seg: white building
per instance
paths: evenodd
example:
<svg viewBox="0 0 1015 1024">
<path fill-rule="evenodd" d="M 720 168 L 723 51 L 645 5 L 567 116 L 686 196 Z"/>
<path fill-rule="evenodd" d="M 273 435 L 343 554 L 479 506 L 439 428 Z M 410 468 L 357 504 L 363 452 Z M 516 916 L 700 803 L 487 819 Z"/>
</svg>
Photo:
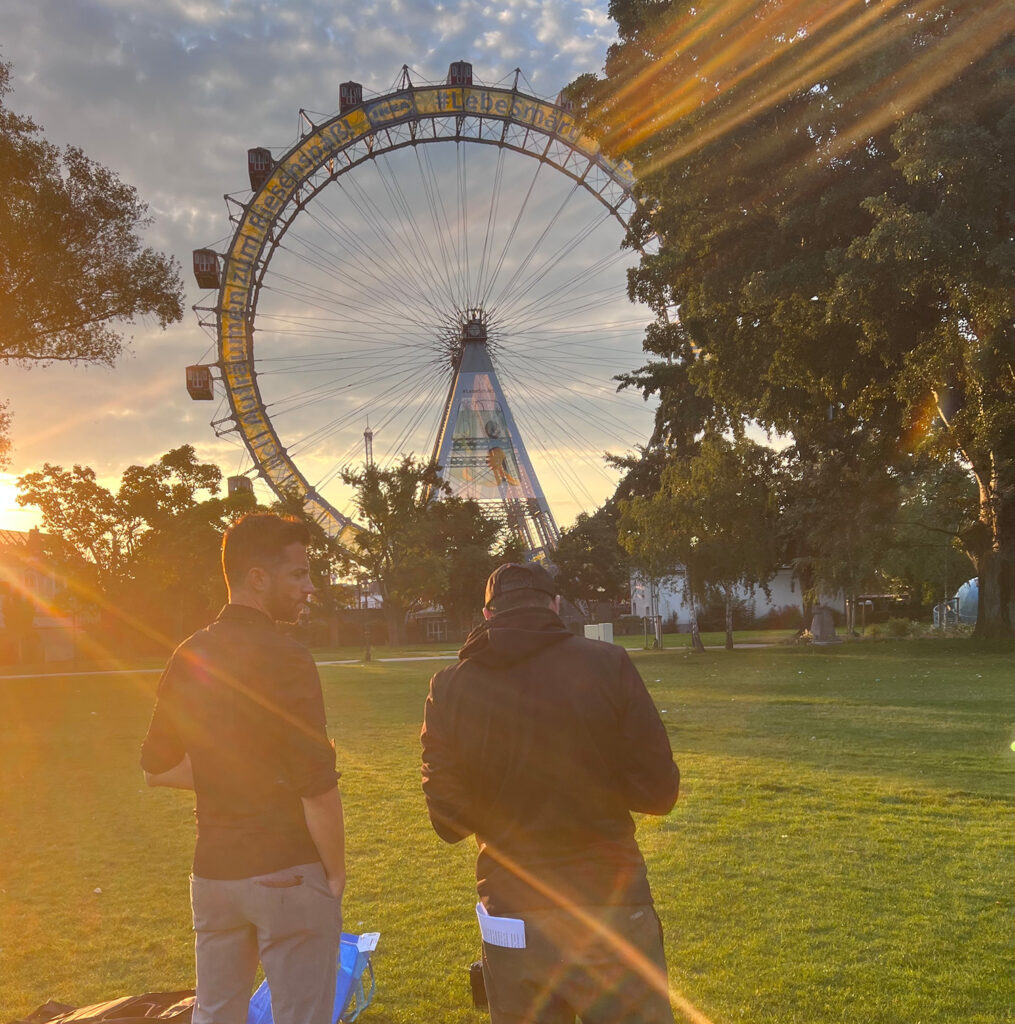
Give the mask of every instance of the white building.
<svg viewBox="0 0 1015 1024">
<path fill-rule="evenodd" d="M 685 600 L 683 571 L 661 581 L 649 581 L 635 575 L 631 582 L 631 613 L 641 617 L 660 616 L 664 623 L 675 622 L 678 629 L 690 629 L 690 604 Z M 739 587 L 736 593 L 737 599 L 743 601 L 756 618 L 761 618 L 770 612 L 792 606 L 802 611 L 801 590 L 789 567 L 782 567 L 768 583 L 769 597 L 761 587 Z M 841 607 L 841 599 L 827 598 L 826 603 Z"/>
</svg>

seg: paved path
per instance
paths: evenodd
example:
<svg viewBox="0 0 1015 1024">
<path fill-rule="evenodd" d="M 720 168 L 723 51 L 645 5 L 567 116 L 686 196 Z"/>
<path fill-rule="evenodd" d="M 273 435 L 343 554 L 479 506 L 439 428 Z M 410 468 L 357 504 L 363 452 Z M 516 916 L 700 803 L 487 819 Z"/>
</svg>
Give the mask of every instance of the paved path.
<svg viewBox="0 0 1015 1024">
<path fill-rule="evenodd" d="M 163 671 L 161 667 L 150 668 L 66 671 L 61 671 L 25 674 L 0 674 L 0 681 L 18 679 L 16 680 L 46 678 L 55 676 L 70 677 L 133 674 L 159 674 Z M 457 652 L 447 652 L 438 655 L 420 656 L 387 657 L 371 659 L 376 662 L 415 662 L 457 660 Z M 332 666 L 364 663 L 360 657 L 355 659 L 320 661 L 316 663 L 320 666 Z"/>
<path fill-rule="evenodd" d="M 52 676 L 75 677 L 133 674 L 154 674 L 163 672 L 161 667 L 151 668 L 63 671 L 23 674 L 0 674 L 0 681 L 46 678 Z M 451 651 L 433 655 L 425 655 L 373 658 L 372 662 L 383 663 L 443 661 L 457 660 L 457 651 Z M 318 666 L 336 666 L 356 664 L 366 664 L 361 657 L 352 659 L 317 661 Z M 766 643 L 736 643 L 735 650 L 775 648 L 781 645 Z M 676 653 L 682 651 L 689 652 L 691 647 L 663 647 L 662 652 Z M 725 650 L 723 645 L 707 645 L 705 650 Z M 635 648 L 632 652 L 653 649 Z"/>
</svg>

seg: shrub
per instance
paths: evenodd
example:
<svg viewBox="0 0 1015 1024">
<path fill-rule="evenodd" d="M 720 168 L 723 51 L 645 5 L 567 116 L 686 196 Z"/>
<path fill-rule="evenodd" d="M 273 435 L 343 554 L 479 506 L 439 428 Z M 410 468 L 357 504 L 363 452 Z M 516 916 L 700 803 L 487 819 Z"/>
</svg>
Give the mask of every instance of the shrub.
<svg viewBox="0 0 1015 1024">
<path fill-rule="evenodd" d="M 804 628 L 802 609 L 799 605 L 789 604 L 771 608 L 757 623 L 761 628 L 770 629 L 799 629 Z"/>
<path fill-rule="evenodd" d="M 885 628 L 888 636 L 895 638 L 902 638 L 908 636 L 911 630 L 911 625 L 909 620 L 901 618 L 890 618 L 885 624 Z"/>
</svg>

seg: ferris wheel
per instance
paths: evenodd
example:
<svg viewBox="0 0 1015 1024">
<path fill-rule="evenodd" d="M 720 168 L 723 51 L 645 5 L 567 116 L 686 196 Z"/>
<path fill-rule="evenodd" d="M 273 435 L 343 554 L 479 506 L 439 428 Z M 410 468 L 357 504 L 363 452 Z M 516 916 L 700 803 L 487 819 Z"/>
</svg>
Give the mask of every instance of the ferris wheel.
<svg viewBox="0 0 1015 1024">
<path fill-rule="evenodd" d="M 226 196 L 234 229 L 222 248 L 199 248 L 193 255 L 197 285 L 215 293 L 194 307 L 213 341 L 217 359 L 187 367 L 187 387 L 193 399 L 221 399 L 212 424 L 218 436 L 237 444 L 242 462 L 230 486 L 249 487 L 259 477 L 278 495 L 300 496 L 308 513 L 342 544 L 353 548 L 356 528 L 340 472 L 367 456 L 387 461 L 411 452 L 441 462 L 454 493 L 500 507 L 527 541 L 530 558 L 546 555 L 559 534 L 546 496 L 577 513 L 600 503 L 616 484 L 603 462 L 603 452 L 629 449 L 649 436 L 652 412 L 639 395 L 619 390 L 613 377 L 639 365 L 647 313 L 626 298 L 626 269 L 638 256 L 619 244 L 636 205 L 630 164 L 609 160 L 575 120 L 563 95 L 551 102 L 518 89 L 521 75 L 489 87 L 474 81 L 471 63 L 455 62 L 442 85 L 425 83 L 404 66 L 392 92 L 366 99 L 358 82 L 341 84 L 339 113 L 326 117 L 300 111 L 300 138 L 279 156 L 264 146 L 248 150 L 249 194 Z"/>
</svg>

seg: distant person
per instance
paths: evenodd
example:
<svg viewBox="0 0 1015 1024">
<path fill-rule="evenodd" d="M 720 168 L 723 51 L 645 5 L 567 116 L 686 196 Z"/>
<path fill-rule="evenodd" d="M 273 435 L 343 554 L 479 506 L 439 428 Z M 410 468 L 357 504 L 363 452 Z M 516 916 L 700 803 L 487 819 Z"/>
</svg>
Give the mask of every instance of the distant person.
<svg viewBox="0 0 1015 1024">
<path fill-rule="evenodd" d="M 449 843 L 477 835 L 477 889 L 487 914 L 524 921 L 524 949 L 483 942 L 483 973 L 493 1024 L 571 1024 L 577 1015 L 584 1024 L 672 1023 L 661 931 L 630 811 L 665 815 L 677 801 L 679 774 L 663 723 L 634 665 L 622 647 L 572 636 L 558 616 L 560 602 L 552 576 L 538 565 L 501 565 L 486 582 L 485 624 L 474 630 L 459 653 L 459 661 L 432 677 L 421 730 L 423 787 L 433 828 Z"/>
<path fill-rule="evenodd" d="M 198 831 L 191 883 L 197 974 L 194 1024 L 244 1024 L 259 959 L 269 983 L 275 1024 L 331 1024 L 341 926 L 341 901 L 345 882 L 343 814 L 333 747 L 326 734 L 322 694 L 316 666 L 306 648 L 277 630 L 275 621 L 294 621 L 312 593 L 307 550 L 309 534 L 303 523 L 266 514 L 249 514 L 230 527 L 223 538 L 222 561 L 229 601 L 213 624 L 195 633 L 174 652 L 160 680 L 154 714 L 140 754 L 147 784 L 195 790 Z"/>
</svg>

